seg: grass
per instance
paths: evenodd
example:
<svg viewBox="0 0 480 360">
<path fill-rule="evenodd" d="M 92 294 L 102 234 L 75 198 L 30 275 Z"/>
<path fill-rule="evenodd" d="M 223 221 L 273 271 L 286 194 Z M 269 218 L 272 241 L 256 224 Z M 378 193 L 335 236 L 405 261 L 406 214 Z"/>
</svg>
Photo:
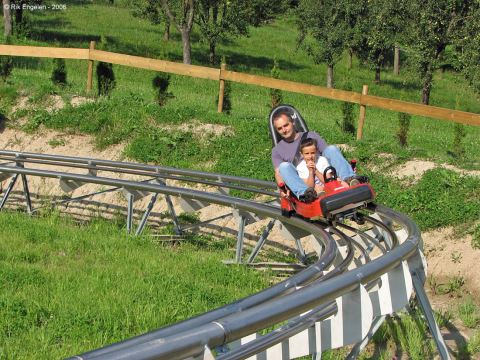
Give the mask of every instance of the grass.
<svg viewBox="0 0 480 360">
<path fill-rule="evenodd" d="M 55 213 L 43 218 L 35 218 L 13 213 L 3 213 L 0 217 L 0 318 L 0 358 L 12 359 L 29 358 L 45 359 L 62 358 L 139 334 L 204 312 L 265 288 L 268 284 L 269 275 L 242 267 L 221 265 L 221 259 L 231 256 L 228 246 L 209 242 L 205 239 L 194 240 L 171 247 L 156 245 L 145 237 L 135 238 L 124 234 L 114 222 L 98 220 L 87 226 L 76 226 L 67 219 L 58 217 Z"/>
<path fill-rule="evenodd" d="M 465 326 L 469 328 L 476 328 L 480 323 L 480 314 L 478 310 L 471 297 L 467 297 L 463 303 L 458 306 L 458 311 L 459 317 Z"/>
</svg>

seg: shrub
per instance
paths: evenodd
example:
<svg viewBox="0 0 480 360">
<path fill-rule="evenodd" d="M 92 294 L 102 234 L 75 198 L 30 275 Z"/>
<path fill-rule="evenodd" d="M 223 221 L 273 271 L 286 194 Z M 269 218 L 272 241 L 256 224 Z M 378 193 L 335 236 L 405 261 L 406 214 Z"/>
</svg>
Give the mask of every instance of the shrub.
<svg viewBox="0 0 480 360">
<path fill-rule="evenodd" d="M 270 105 L 272 109 L 277 106 L 281 104 L 283 102 L 283 98 L 281 90 L 277 89 L 270 89 L 270 93 L 271 101 Z M 278 61 L 275 57 L 274 60 L 273 66 L 271 70 L 271 77 L 278 79 L 280 74 L 279 71 L 279 66 Z"/>
<path fill-rule="evenodd" d="M 116 83 L 112 64 L 109 63 L 99 62 L 97 66 L 97 72 L 98 92 L 99 96 L 110 95 L 111 91 L 115 88 Z"/>
<path fill-rule="evenodd" d="M 66 65 L 65 60 L 60 58 L 56 58 L 58 59 L 54 59 L 54 69 L 53 69 L 51 78 L 52 82 L 56 85 L 63 86 L 65 86 L 67 82 L 67 78 Z"/>
<path fill-rule="evenodd" d="M 174 97 L 171 93 L 167 91 L 169 86 L 170 80 L 170 75 L 166 73 L 159 73 L 152 81 L 152 85 L 156 93 L 157 104 L 158 102 L 159 106 L 161 106 L 165 105 L 168 99 Z"/>
<path fill-rule="evenodd" d="M 455 123 L 454 126 L 454 137 L 452 147 L 452 151 L 451 149 L 450 154 L 457 158 L 463 156 L 465 152 L 465 148 L 463 143 L 463 139 L 464 139 L 466 135 L 466 131 L 465 130 L 464 125 L 463 125 L 459 123 Z"/>
<path fill-rule="evenodd" d="M 399 141 L 400 146 L 405 147 L 407 146 L 408 141 L 408 134 L 410 123 L 411 115 L 406 113 L 401 113 L 401 111 L 398 115 L 399 122 L 399 126 L 398 130 L 396 134 Z"/>
<path fill-rule="evenodd" d="M 354 115 L 353 111 L 354 107 L 354 104 L 349 102 L 341 102 L 342 122 L 336 121 L 336 122 L 343 132 L 348 134 L 355 135 Z M 352 90 L 352 86 L 349 82 L 344 85 L 345 90 L 350 91 Z"/>
<path fill-rule="evenodd" d="M 4 83 L 7 79 L 11 74 L 13 69 L 13 61 L 12 57 L 8 56 L 1 56 L 0 59 L 0 75 Z"/>
</svg>

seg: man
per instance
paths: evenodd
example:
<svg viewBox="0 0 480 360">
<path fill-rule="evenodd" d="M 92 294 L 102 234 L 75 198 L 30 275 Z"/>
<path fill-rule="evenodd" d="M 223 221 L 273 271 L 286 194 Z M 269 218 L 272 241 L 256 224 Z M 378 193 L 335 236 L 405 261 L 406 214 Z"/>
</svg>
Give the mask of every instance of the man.
<svg viewBox="0 0 480 360">
<path fill-rule="evenodd" d="M 299 157 L 299 146 L 303 133 L 297 132 L 291 117 L 288 113 L 282 112 L 273 119 L 273 124 L 277 132 L 281 135 L 282 139 L 272 150 L 272 161 L 275 172 L 275 178 L 277 185 L 286 184 L 296 197 L 301 200 L 308 203 L 314 201 L 317 197 L 314 188 L 308 187 L 305 183 L 299 176 L 295 167 L 301 159 Z M 329 164 L 336 169 L 338 177 L 352 186 L 368 181 L 367 177 L 356 176 L 353 170 L 336 146 L 328 145 L 316 132 L 308 132 L 308 138 L 316 139 L 318 155 L 321 155 L 328 159 Z M 281 191 L 281 196 L 287 196 L 287 193 Z"/>
</svg>

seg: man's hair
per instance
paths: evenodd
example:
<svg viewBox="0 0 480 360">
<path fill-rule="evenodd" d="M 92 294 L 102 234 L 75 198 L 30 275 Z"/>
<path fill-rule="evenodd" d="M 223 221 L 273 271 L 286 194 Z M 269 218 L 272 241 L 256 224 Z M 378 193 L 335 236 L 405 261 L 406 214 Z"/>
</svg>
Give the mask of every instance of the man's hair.
<svg viewBox="0 0 480 360">
<path fill-rule="evenodd" d="M 291 115 L 287 112 L 286 111 L 282 111 L 277 114 L 276 113 L 274 119 L 273 117 L 273 122 L 274 122 L 278 119 L 283 116 L 286 116 L 291 123 L 295 123 L 294 122 Z"/>
<path fill-rule="evenodd" d="M 302 140 L 300 144 L 300 152 L 302 152 L 305 147 L 311 146 L 314 145 L 316 149 L 317 147 L 317 143 L 316 139 L 310 138 L 306 138 Z"/>
</svg>

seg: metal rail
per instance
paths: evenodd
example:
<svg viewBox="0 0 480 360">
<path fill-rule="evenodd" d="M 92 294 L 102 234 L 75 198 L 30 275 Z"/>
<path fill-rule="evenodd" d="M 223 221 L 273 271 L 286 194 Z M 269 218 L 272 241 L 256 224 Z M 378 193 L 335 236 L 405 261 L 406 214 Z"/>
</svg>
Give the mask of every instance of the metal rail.
<svg viewBox="0 0 480 360">
<path fill-rule="evenodd" d="M 77 184 L 99 184 L 130 191 L 128 230 L 132 225 L 133 191 L 155 194 L 151 201 L 152 207 L 158 194 L 173 196 L 230 207 L 235 211 L 254 213 L 272 219 L 249 259 L 251 262 L 262 246 L 275 220 L 312 235 L 322 248 L 317 262 L 289 278 L 263 291 L 193 318 L 114 344 L 76 356 L 70 359 L 182 359 L 203 354 L 205 347 L 212 348 L 228 343 L 265 328 L 293 319 L 283 326 L 249 345 L 231 351 L 230 355 L 221 355 L 218 359 L 242 359 L 266 349 L 291 336 L 336 313 L 337 309 L 332 301 L 361 287 L 371 287 L 379 282 L 380 276 L 399 266 L 403 262 L 407 260 L 411 270 L 414 286 L 429 321 L 430 328 L 435 330 L 435 323 L 426 297 L 418 287 L 424 283 L 424 272 L 420 251 L 421 240 L 418 227 L 407 217 L 383 206 L 372 205 L 366 210 L 383 220 L 361 215 L 362 219 L 378 230 L 376 235 L 357 229 L 346 222 L 332 223 L 320 222 L 312 223 L 295 216 L 290 218 L 283 217 L 277 205 L 242 199 L 223 194 L 167 185 L 163 182 L 132 181 L 97 175 L 99 170 L 104 174 L 128 174 L 160 179 L 170 179 L 244 191 L 275 196 L 275 184 L 259 180 L 191 170 L 94 159 L 5 151 L 0 151 L 0 159 L 16 165 L 0 164 L 0 174 L 11 174 L 12 180 L 0 203 L 0 210 L 5 204 L 17 178 L 21 177 L 28 211 L 34 213 L 30 199 L 27 177 L 34 176 L 58 179 L 64 182 L 71 181 Z M 443 340 L 438 332 L 432 331 L 443 360 L 449 358 Z M 245 218 L 241 216 L 237 252 L 237 259 L 241 260 L 242 243 Z M 394 223 L 402 227 L 406 235 L 402 243 L 389 225 Z M 60 171 L 56 168 L 87 169 L 89 174 L 82 174 Z M 30 168 L 29 165 L 46 165 L 56 170 L 49 170 Z M 373 248 L 378 248 L 382 254 L 373 260 L 370 255 Z M 173 206 L 169 206 L 171 216 L 176 223 L 176 217 Z M 337 243 L 346 246 L 345 254 L 341 254 Z M 353 233 L 354 237 L 349 237 L 340 228 Z M 148 217 L 151 206 L 144 216 Z M 354 260 L 356 268 L 351 269 Z"/>
</svg>

